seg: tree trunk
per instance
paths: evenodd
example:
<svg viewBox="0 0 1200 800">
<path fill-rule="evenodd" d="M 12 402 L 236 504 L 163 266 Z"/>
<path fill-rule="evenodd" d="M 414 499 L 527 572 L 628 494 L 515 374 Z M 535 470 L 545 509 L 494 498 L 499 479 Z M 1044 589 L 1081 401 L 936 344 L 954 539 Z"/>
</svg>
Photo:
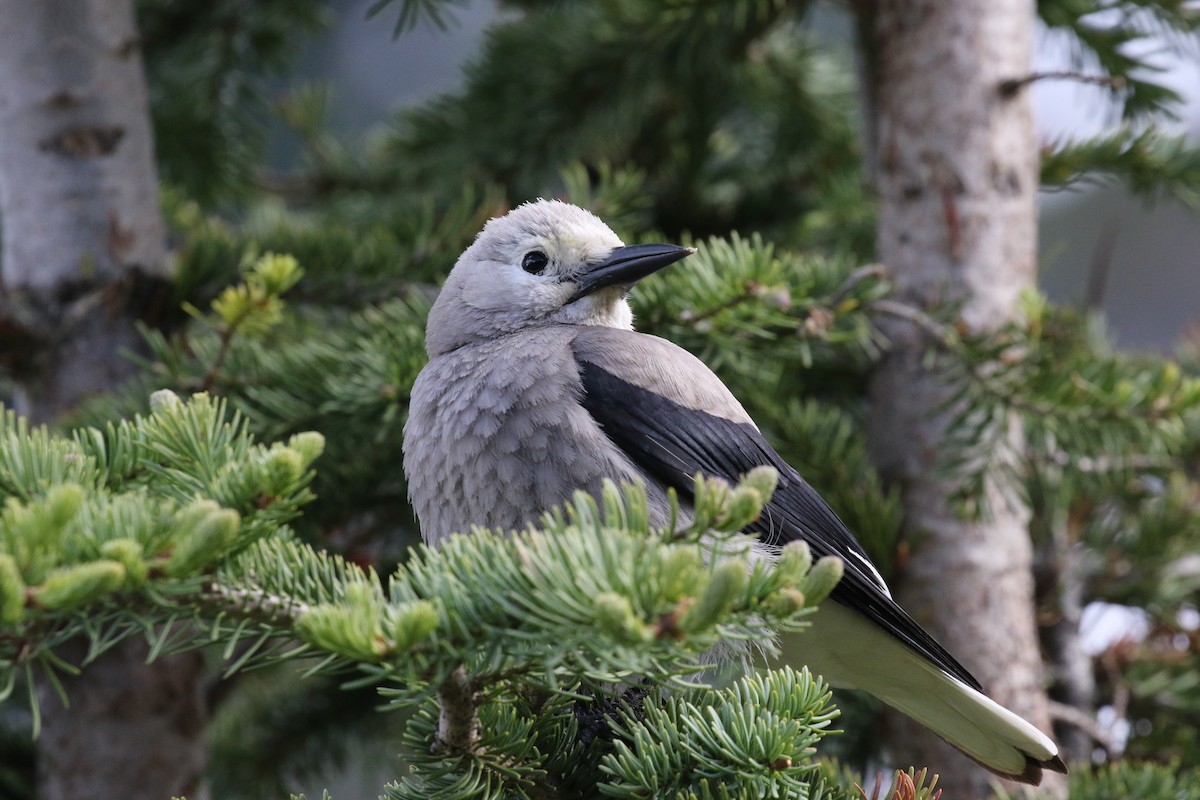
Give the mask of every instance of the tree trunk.
<svg viewBox="0 0 1200 800">
<path fill-rule="evenodd" d="M 1034 19 L 1033 0 L 877 0 L 861 10 L 873 107 L 867 114 L 872 126 L 873 174 L 879 195 L 878 258 L 888 268 L 898 299 L 924 310 L 949 301 L 962 302 L 961 325 L 976 331 L 998 327 L 1014 316 L 1020 293 L 1035 282 L 1037 151 L 1027 94 L 1004 94 L 1001 81 L 1029 73 Z M 968 521 L 955 514 L 949 498 L 954 485 L 934 474 L 951 412 L 935 412 L 953 389 L 925 360 L 930 335 L 918 326 L 898 320 L 885 328 L 892 345 L 871 383 L 872 450 L 883 473 L 902 489 L 906 513 L 905 533 L 911 553 L 899 593 L 902 605 L 978 677 L 993 698 L 1045 730 L 1050 730 L 1034 614 L 1029 511 L 990 483 L 988 518 Z M 923 765 L 940 774 L 947 795 L 960 800 L 988 797 L 991 776 L 927 731 L 898 719 L 893 753 L 900 764 Z"/>
<path fill-rule="evenodd" d="M 143 640 L 131 640 L 117 646 L 85 668 L 81 676 L 63 681 L 71 706 L 64 708 L 56 692 L 43 682 L 38 691 L 44 725 L 38 748 L 38 800 L 158 800 L 185 796 L 190 800 L 204 800 L 209 796 L 202 780 L 207 754 L 204 740 L 210 712 L 204 690 L 204 671 L 200 654 L 170 657 L 145 664 L 148 648 Z M 58 652 L 73 663 L 79 663 L 87 649 L 80 641 Z"/>
<path fill-rule="evenodd" d="M 141 348 L 134 321 L 153 315 L 166 295 L 167 263 L 145 83 L 131 0 L 0 0 L 0 221 L 3 225 L 3 249 L 0 253 L 0 356 L 16 381 L 15 407 L 35 421 L 51 421 L 74 408 L 89 395 L 111 389 L 134 370 L 121 351 Z M 138 643 L 114 651 L 68 685 L 74 711 L 67 713 L 51 692 L 42 691 L 43 738 L 39 761 L 40 800 L 104 798 L 158 799 L 195 790 L 204 758 L 203 735 L 207 714 L 197 692 L 202 673 L 199 655 L 144 666 L 145 646 Z"/>
<path fill-rule="evenodd" d="M 8 341 L 5 354 L 18 379 L 17 410 L 41 421 L 55 418 L 89 394 L 109 389 L 132 369 L 117 350 L 138 343 L 130 306 L 146 299 L 147 286 L 166 277 L 165 232 L 160 212 L 144 77 L 130 0 L 38 0 L 0 0 L 0 161 L 0 215 L 4 228 L 0 268 L 3 279 L 3 314 Z"/>
</svg>

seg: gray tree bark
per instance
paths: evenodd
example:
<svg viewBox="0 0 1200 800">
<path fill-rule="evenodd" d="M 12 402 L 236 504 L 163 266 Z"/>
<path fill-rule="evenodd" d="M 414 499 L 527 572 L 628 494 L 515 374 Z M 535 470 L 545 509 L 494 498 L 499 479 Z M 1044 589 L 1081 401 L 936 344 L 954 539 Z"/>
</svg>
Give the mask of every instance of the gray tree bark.
<svg viewBox="0 0 1200 800">
<path fill-rule="evenodd" d="M 1020 293 L 1035 282 L 1037 151 L 1027 94 L 1004 94 L 1000 83 L 1029 73 L 1035 9 L 1033 0 L 877 0 L 860 5 L 870 108 L 872 171 L 879 196 L 878 257 L 888 270 L 898 298 L 922 310 L 949 301 L 962 302 L 961 325 L 972 331 L 993 329 L 1014 317 Z M 927 331 L 904 321 L 886 326 L 892 346 L 871 380 L 871 437 L 874 456 L 883 473 L 902 489 L 906 512 L 905 535 L 911 550 L 899 591 L 901 603 L 979 678 L 992 697 L 1043 729 L 1050 730 L 1043 672 L 1036 633 L 1028 510 L 990 485 L 990 517 L 964 521 L 951 506 L 952 483 L 934 474 L 951 413 L 934 413 L 953 390 L 924 357 L 931 344 Z M 939 774 L 947 795 L 963 800 L 988 797 L 991 776 L 924 729 L 897 718 L 892 752 L 899 763 L 926 766 Z M 1048 775 L 1045 785 L 1064 791 L 1058 776 Z"/>
<path fill-rule="evenodd" d="M 129 306 L 143 297 L 146 284 L 166 277 L 165 233 L 157 198 L 158 192 L 144 78 L 130 0 L 40 1 L 0 0 L 0 217 L 4 231 L 0 270 L 3 280 L 3 314 L 9 336 L 8 357 L 20 380 L 17 410 L 42 420 L 55 418 L 89 394 L 109 388 L 131 371 L 128 361 L 118 356 L 119 347 L 136 346 L 138 338 L 129 321 Z"/>
<path fill-rule="evenodd" d="M 202 658 L 198 654 L 170 657 L 145 664 L 148 648 L 142 640 L 132 640 L 117 646 L 86 667 L 81 676 L 63 681 L 71 706 L 65 709 L 55 690 L 43 683 L 37 692 L 43 713 L 43 727 L 38 749 L 38 800 L 162 800 L 173 797 L 206 800 L 209 795 L 202 777 L 207 758 L 205 735 L 209 719 Z M 74 663 L 79 663 L 87 649 L 79 642 L 59 653 Z"/>
<path fill-rule="evenodd" d="M 56 419 L 95 392 L 111 389 L 134 369 L 121 352 L 142 346 L 134 322 L 154 313 L 164 297 L 168 270 L 144 77 L 131 0 L 0 0 L 0 223 L 4 228 L 0 265 L 0 356 L 17 381 L 15 407 L 36 422 Z M 188 792 L 194 798 L 204 760 L 203 734 L 208 713 L 198 691 L 203 673 L 199 655 L 144 665 L 145 645 L 132 644 L 109 653 L 67 686 L 73 708 L 67 712 L 51 691 L 42 691 L 43 737 L 39 754 L 39 797 L 44 800 L 158 799 Z"/>
</svg>

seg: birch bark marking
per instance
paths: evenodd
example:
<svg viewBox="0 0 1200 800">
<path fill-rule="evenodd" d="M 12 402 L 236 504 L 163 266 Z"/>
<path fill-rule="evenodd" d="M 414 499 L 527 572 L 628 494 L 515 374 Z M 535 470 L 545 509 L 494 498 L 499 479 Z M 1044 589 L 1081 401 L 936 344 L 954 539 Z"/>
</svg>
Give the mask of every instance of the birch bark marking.
<svg viewBox="0 0 1200 800">
<path fill-rule="evenodd" d="M 131 0 L 0 0 L 0 218 L 4 227 L 0 266 L 4 318 L 20 330 L 26 352 L 15 354 L 21 387 L 17 411 L 45 421 L 68 409 L 90 391 L 108 388 L 131 371 L 117 350 L 140 342 L 126 313 L 139 281 L 166 278 L 168 269 L 145 85 Z"/>
<path fill-rule="evenodd" d="M 131 0 L 0 0 L 0 221 L 3 225 L 3 248 L 0 252 L 0 354 L 18 382 L 17 410 L 36 421 L 52 421 L 91 393 L 111 389 L 134 369 L 120 351 L 142 348 L 134 323 L 161 294 L 168 271 L 144 75 Z M 44 725 L 37 758 L 40 800 L 99 800 L 116 797 L 146 800 L 185 794 L 198 800 L 208 795 L 200 784 L 205 757 L 204 734 L 208 713 L 203 690 L 203 662 L 198 653 L 145 664 L 146 644 L 128 641 L 91 664 L 80 678 L 64 681 L 72 706 L 66 711 L 53 690 L 39 686 Z M 87 651 L 82 642 L 72 642 L 61 653 L 76 664 Z"/>
<path fill-rule="evenodd" d="M 1015 312 L 1020 292 L 1035 281 L 1037 151 L 1027 93 L 1002 96 L 1000 82 L 1029 72 L 1035 8 L 1032 0 L 879 0 L 865 13 L 875 108 L 867 113 L 874 126 L 874 175 L 881 203 L 876 245 L 901 300 L 923 308 L 948 299 L 962 302 L 962 324 L 975 331 L 1004 324 Z M 979 678 L 993 698 L 1049 731 L 1046 700 L 1034 618 L 1031 546 L 1026 509 L 993 496 L 991 519 L 970 522 L 958 518 L 949 504 L 950 485 L 932 476 L 949 415 L 931 413 L 948 393 L 943 379 L 922 364 L 929 337 L 918 327 L 895 321 L 885 330 L 894 345 L 872 379 L 872 450 L 883 473 L 902 488 L 906 512 L 905 532 L 912 549 L 900 593 L 902 604 Z M 990 776 L 928 732 L 905 720 L 897 720 L 896 753 L 898 763 L 926 765 L 943 776 L 940 785 L 957 798 L 987 797 Z"/>
</svg>

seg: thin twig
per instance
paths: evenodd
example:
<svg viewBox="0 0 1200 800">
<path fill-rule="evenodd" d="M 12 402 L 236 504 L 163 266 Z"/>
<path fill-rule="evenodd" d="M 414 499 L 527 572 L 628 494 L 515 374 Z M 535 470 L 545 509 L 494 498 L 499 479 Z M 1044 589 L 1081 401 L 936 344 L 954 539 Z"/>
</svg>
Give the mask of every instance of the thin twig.
<svg viewBox="0 0 1200 800">
<path fill-rule="evenodd" d="M 1075 71 L 1050 71 L 1030 74 L 1020 78 L 1006 79 L 999 84 L 999 91 L 1003 96 L 1010 97 L 1026 86 L 1041 80 L 1069 80 L 1092 85 L 1104 86 L 1115 92 L 1123 90 L 1127 84 L 1126 80 L 1121 76 L 1088 74 Z"/>
<path fill-rule="evenodd" d="M 871 263 L 859 267 L 853 270 L 842 283 L 826 300 L 825 305 L 832 307 L 837 305 L 851 290 L 864 281 L 870 279 L 880 279 L 886 276 L 886 267 L 879 263 Z"/>
<path fill-rule="evenodd" d="M 686 312 L 680 315 L 680 319 L 693 329 L 697 328 L 701 323 L 725 311 L 735 308 L 743 303 L 753 300 L 757 297 L 756 287 L 752 284 L 747 284 L 740 293 L 711 308 L 706 309 L 700 313 L 690 314 Z"/>
<path fill-rule="evenodd" d="M 1096 743 L 1105 749 L 1109 754 L 1113 754 L 1115 744 L 1110 733 L 1104 730 L 1093 716 L 1074 706 L 1049 699 L 1048 704 L 1049 715 L 1052 719 L 1072 725 L 1085 733 Z"/>
<path fill-rule="evenodd" d="M 1036 454 L 1037 458 L 1064 468 L 1069 468 L 1085 474 L 1103 474 L 1120 471 L 1131 471 L 1165 469 L 1177 469 L 1181 466 L 1179 459 L 1164 455 L 1134 453 L 1124 456 L 1075 456 L 1063 450 L 1042 451 L 1029 449 L 1028 454 L 1031 458 Z M 1030 408 L 1034 413 L 1051 413 L 1053 408 Z M 1016 406 L 1022 409 L 1026 406 Z"/>
<path fill-rule="evenodd" d="M 1092 258 L 1088 276 L 1085 304 L 1085 308 L 1090 311 L 1100 311 L 1103 307 L 1108 281 L 1111 271 L 1116 239 L 1121 225 L 1115 220 L 1111 220 L 1100 232 Z"/>
<path fill-rule="evenodd" d="M 949 346 L 953 345 L 957 340 L 951 328 L 938 321 L 916 307 L 888 299 L 880 299 L 872 302 L 869 306 L 870 310 L 896 317 L 910 322 L 928 333 L 944 345 Z"/>
<path fill-rule="evenodd" d="M 237 326 L 242 320 L 238 319 L 235 324 L 228 325 L 222 330 L 219 350 L 212 364 L 206 374 L 202 386 L 202 392 L 208 392 L 212 390 L 220 376 L 220 370 L 229 354 Z"/>
</svg>

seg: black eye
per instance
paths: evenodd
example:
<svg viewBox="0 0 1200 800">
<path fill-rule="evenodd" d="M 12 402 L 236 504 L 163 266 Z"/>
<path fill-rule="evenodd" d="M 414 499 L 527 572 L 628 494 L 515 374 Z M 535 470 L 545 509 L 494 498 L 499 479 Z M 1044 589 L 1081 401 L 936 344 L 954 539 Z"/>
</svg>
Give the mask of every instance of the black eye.
<svg viewBox="0 0 1200 800">
<path fill-rule="evenodd" d="M 548 258 L 542 251 L 531 251 L 524 256 L 522 263 L 522 268 L 526 271 L 532 274 L 541 274 L 548 263 Z"/>
</svg>

